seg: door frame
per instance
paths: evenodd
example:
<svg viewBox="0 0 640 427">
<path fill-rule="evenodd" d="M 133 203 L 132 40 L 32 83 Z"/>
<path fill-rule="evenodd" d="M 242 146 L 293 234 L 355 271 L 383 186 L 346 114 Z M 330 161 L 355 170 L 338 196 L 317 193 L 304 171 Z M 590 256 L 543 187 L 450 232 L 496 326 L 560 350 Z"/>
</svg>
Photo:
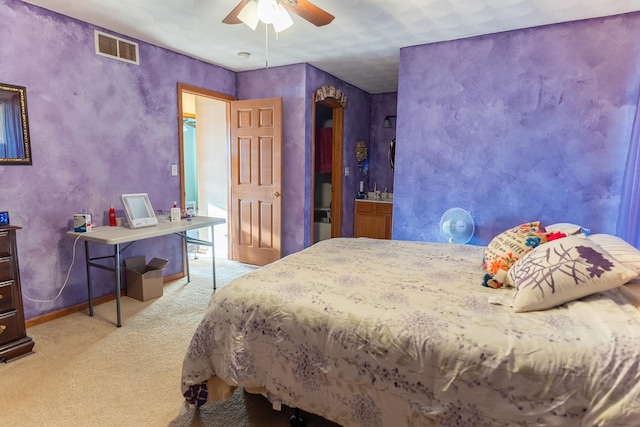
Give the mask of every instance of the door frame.
<svg viewBox="0 0 640 427">
<path fill-rule="evenodd" d="M 229 104 L 237 99 L 236 97 L 222 93 L 190 85 L 178 82 L 177 85 L 178 111 L 178 115 L 177 119 L 178 123 L 179 155 L 180 200 L 180 206 L 185 206 L 186 200 L 186 192 L 184 178 L 184 162 L 185 158 L 184 151 L 184 136 L 182 130 L 184 117 L 182 95 L 184 93 L 210 98 Z M 186 258 L 188 255 L 183 249 L 183 275 L 186 275 Z M 228 105 L 226 111 L 226 121 L 228 125 L 230 121 L 230 115 Z M 228 243 L 231 238 L 231 230 L 227 223 L 227 235 L 229 236 Z M 227 202 L 227 209 L 230 205 L 229 194 Z M 227 145 L 229 145 L 229 136 L 227 133 Z M 227 164 L 229 164 L 229 158 L 227 158 Z M 230 249 L 228 244 L 228 254 Z"/>
<path fill-rule="evenodd" d="M 332 119 L 333 123 L 332 132 L 332 176 L 331 180 L 332 188 L 331 217 L 331 238 L 342 237 L 342 231 L 343 182 L 343 150 L 344 144 L 343 140 L 344 130 L 344 108 L 338 101 L 333 98 L 329 98 L 319 101 L 316 100 L 316 92 L 312 93 L 312 113 L 311 152 L 311 169 L 310 228 L 310 239 L 309 246 L 313 245 L 315 240 L 314 231 L 315 182 L 315 163 L 316 141 L 316 103 L 332 109 Z"/>
</svg>

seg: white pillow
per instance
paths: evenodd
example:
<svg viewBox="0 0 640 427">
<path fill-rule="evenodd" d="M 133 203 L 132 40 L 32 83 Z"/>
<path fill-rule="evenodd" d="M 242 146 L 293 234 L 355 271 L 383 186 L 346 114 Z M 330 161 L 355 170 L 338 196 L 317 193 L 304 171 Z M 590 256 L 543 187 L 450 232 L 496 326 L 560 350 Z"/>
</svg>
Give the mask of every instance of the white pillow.
<svg viewBox="0 0 640 427">
<path fill-rule="evenodd" d="M 595 293 L 605 291 L 620 286 L 637 276 L 637 272 L 627 268 L 590 239 L 580 236 L 569 236 L 540 245 L 525 255 L 512 266 L 508 273 L 516 291 L 512 304 L 514 312 L 523 312 L 548 309 Z"/>
<path fill-rule="evenodd" d="M 600 246 L 619 262 L 640 274 L 640 251 L 636 248 L 619 237 L 607 234 L 595 234 L 588 237 Z"/>
<path fill-rule="evenodd" d="M 568 236 L 573 235 L 580 235 L 578 234 L 588 235 L 591 230 L 583 228 L 579 225 L 570 223 L 556 223 L 544 227 L 547 232 L 562 232 Z"/>
</svg>

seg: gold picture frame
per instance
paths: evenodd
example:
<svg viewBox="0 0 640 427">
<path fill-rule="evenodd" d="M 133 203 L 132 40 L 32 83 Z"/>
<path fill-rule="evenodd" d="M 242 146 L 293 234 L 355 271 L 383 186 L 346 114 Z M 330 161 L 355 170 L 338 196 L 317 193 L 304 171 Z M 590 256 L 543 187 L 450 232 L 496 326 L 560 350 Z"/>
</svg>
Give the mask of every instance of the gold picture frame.
<svg viewBox="0 0 640 427">
<path fill-rule="evenodd" d="M 0 165 L 31 165 L 32 161 L 30 140 L 28 122 L 28 117 L 26 95 L 26 87 L 18 86 L 0 83 Z"/>
</svg>

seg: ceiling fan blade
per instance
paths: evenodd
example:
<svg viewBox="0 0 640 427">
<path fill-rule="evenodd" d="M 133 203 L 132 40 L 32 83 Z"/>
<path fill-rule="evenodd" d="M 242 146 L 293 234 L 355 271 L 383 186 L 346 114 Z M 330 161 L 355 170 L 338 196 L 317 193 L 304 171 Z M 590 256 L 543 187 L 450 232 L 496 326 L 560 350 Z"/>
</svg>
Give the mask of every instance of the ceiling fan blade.
<svg viewBox="0 0 640 427">
<path fill-rule="evenodd" d="M 297 4 L 294 6 L 288 5 L 286 1 L 281 1 L 281 5 L 291 12 L 296 14 L 317 26 L 323 26 L 332 22 L 335 17 L 306 0 L 297 0 Z"/>
<path fill-rule="evenodd" d="M 238 15 L 243 8 L 250 0 L 241 0 L 239 4 L 224 18 L 222 22 L 226 24 L 239 24 L 243 22 L 238 18 Z"/>
</svg>

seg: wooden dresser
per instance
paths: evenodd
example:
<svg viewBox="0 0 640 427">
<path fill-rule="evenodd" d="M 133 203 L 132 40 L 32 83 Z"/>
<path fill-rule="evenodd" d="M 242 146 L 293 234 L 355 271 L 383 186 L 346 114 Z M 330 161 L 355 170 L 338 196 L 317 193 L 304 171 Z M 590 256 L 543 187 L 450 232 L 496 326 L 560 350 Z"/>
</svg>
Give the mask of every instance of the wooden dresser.
<svg viewBox="0 0 640 427">
<path fill-rule="evenodd" d="M 5 362 L 31 353 L 34 343 L 26 334 L 26 330 L 22 299 L 16 238 L 16 231 L 22 227 L 9 226 L 0 228 L 0 361 Z"/>
<path fill-rule="evenodd" d="M 366 237 L 380 239 L 391 239 L 392 227 L 392 216 L 393 202 L 360 200 L 355 200 L 354 237 Z"/>
</svg>

